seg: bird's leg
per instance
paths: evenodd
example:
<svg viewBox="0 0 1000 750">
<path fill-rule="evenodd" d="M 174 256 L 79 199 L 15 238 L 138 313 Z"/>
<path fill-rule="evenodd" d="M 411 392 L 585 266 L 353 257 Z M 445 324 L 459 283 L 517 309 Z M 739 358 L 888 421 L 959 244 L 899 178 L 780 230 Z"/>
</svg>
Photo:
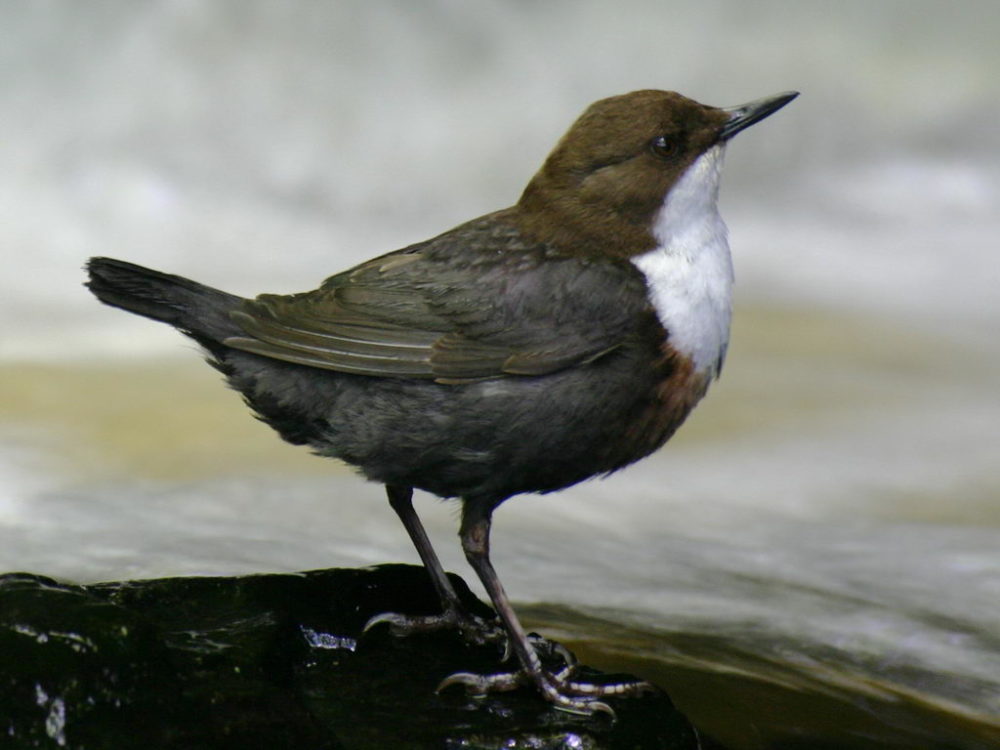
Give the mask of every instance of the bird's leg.
<svg viewBox="0 0 1000 750">
<path fill-rule="evenodd" d="M 566 667 L 557 673 L 547 671 L 517 617 L 489 559 L 489 538 L 492 508 L 468 502 L 464 505 L 460 536 L 465 555 L 487 591 L 507 631 L 509 647 L 522 665 L 519 672 L 488 675 L 457 673 L 448 677 L 439 685 L 438 690 L 453 684 L 463 684 L 468 691 L 479 694 L 513 689 L 523 684 L 534 684 L 550 702 L 558 708 L 572 712 L 587 714 L 602 711 L 614 716 L 612 709 L 598 698 L 607 696 L 639 693 L 652 688 L 648 683 L 642 682 L 601 685 L 570 680 L 575 665 L 570 658 L 566 658 Z"/>
<path fill-rule="evenodd" d="M 389 623 L 393 632 L 398 635 L 448 628 L 458 629 L 467 640 L 477 643 L 500 640 L 504 637 L 503 630 L 471 613 L 461 602 L 446 574 L 432 546 L 429 538 L 412 504 L 412 488 L 398 485 L 386 485 L 390 505 L 400 518 L 420 557 L 442 604 L 443 612 L 439 615 L 413 616 L 396 613 L 383 613 L 370 618 L 364 627 L 364 632 L 381 622 Z"/>
<path fill-rule="evenodd" d="M 445 610 L 460 610 L 461 606 L 457 594 L 447 576 L 435 552 L 428 536 L 412 504 L 412 488 L 393 485 L 388 485 L 386 489 L 390 505 L 401 520 L 417 551 L 430 577 Z"/>
</svg>

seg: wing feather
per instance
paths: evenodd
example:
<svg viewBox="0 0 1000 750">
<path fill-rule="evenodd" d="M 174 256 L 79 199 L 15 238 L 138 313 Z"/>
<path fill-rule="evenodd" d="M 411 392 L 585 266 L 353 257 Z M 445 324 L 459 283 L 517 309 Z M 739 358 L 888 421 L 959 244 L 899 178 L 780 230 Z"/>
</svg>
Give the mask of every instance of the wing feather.
<svg viewBox="0 0 1000 750">
<path fill-rule="evenodd" d="M 538 376 L 596 360 L 619 347 L 635 327 L 637 317 L 645 311 L 645 283 L 639 271 L 626 261 L 585 259 L 557 254 L 546 246 L 526 244 L 518 232 L 484 221 L 471 223 L 426 243 L 382 256 L 326 280 L 316 291 L 293 295 L 261 295 L 230 314 L 246 334 L 226 339 L 226 344 L 240 350 L 311 367 L 382 377 L 433 379 L 443 383 L 460 383 L 489 378 Z"/>
</svg>

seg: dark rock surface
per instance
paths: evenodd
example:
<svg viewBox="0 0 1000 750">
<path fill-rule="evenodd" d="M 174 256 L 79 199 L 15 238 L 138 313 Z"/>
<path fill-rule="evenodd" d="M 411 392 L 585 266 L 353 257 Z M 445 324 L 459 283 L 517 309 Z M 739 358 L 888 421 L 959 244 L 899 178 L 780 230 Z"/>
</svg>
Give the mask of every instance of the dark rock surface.
<svg viewBox="0 0 1000 750">
<path fill-rule="evenodd" d="M 181 578 L 76 586 L 21 572 L 0 576 L 0 748 L 126 749 L 305 748 L 320 750 L 367 748 L 574 748 L 684 749 L 699 747 L 695 732 L 663 693 L 609 700 L 618 718 L 578 716 L 553 709 L 529 688 L 479 699 L 468 697 L 459 687 L 435 694 L 437 682 L 455 671 L 491 672 L 500 669 L 498 646 L 468 646 L 456 633 L 442 632 L 395 639 L 383 626 L 362 637 L 360 628 L 374 614 L 390 611 L 424 615 L 437 611 L 438 604 L 422 568 L 398 565 L 366 569 L 336 569 L 289 575 L 263 575 L 223 578 Z M 473 610 L 489 616 L 490 610 L 475 598 L 459 578 L 453 580 Z M 602 675 L 580 668 L 586 678 L 600 681 Z"/>
</svg>

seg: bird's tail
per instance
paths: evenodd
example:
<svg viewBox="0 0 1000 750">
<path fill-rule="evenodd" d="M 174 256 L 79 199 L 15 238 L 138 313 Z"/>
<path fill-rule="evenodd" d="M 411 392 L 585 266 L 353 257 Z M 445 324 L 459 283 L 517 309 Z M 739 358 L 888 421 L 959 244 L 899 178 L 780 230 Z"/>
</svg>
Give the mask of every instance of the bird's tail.
<svg viewBox="0 0 1000 750">
<path fill-rule="evenodd" d="M 89 280 L 86 285 L 98 299 L 109 305 L 172 325 L 210 348 L 215 348 L 225 337 L 241 335 L 241 331 L 228 314 L 242 303 L 243 299 L 179 276 L 171 275 L 111 258 L 96 257 L 90 259 L 87 265 Z"/>
</svg>

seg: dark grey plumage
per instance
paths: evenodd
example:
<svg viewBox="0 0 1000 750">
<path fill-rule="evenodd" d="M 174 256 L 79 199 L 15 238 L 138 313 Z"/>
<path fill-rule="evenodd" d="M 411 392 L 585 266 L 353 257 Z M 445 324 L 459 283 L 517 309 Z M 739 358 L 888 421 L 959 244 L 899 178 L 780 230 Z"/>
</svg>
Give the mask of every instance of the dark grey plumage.
<svg viewBox="0 0 1000 750">
<path fill-rule="evenodd" d="M 490 215 L 439 237 L 375 259 L 330 278 L 312 293 L 242 299 L 184 279 L 103 257 L 89 261 L 90 288 L 103 302 L 174 325 L 204 346 L 212 362 L 257 413 L 291 443 L 308 444 L 318 453 L 344 459 L 375 481 L 421 488 L 437 495 L 494 506 L 515 493 L 552 491 L 640 458 L 624 454 L 618 430 L 622 419 L 647 406 L 649 388 L 665 374 L 654 366 L 664 334 L 646 301 L 642 275 L 626 260 L 565 255 L 544 244 L 530 243 L 501 215 Z M 588 325 L 578 319 L 586 308 Z"/>
</svg>

